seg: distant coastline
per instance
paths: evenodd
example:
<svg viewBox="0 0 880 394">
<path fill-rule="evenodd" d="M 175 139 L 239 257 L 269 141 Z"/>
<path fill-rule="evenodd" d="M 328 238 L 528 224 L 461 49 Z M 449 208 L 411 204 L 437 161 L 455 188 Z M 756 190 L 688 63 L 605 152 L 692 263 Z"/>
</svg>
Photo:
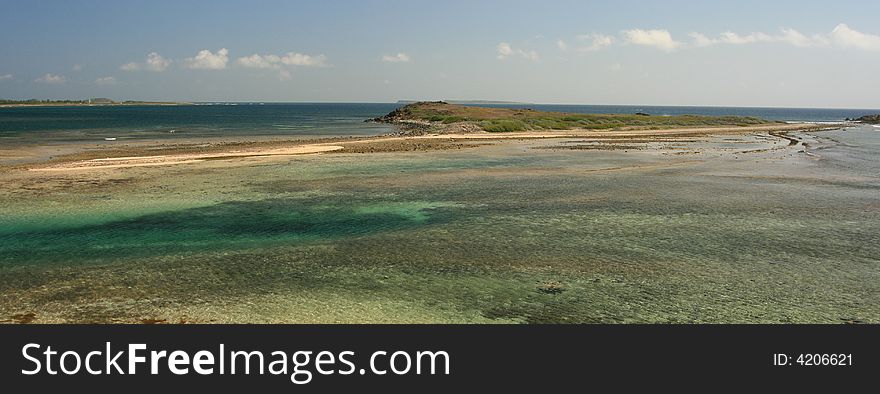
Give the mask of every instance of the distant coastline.
<svg viewBox="0 0 880 394">
<path fill-rule="evenodd" d="M 122 101 L 118 101 L 102 98 L 92 98 L 94 99 L 73 100 L 0 100 L 0 108 L 21 107 L 52 107 L 75 106 L 169 106 L 192 105 L 192 103 L 184 102 L 143 101 L 132 100 Z"/>
</svg>

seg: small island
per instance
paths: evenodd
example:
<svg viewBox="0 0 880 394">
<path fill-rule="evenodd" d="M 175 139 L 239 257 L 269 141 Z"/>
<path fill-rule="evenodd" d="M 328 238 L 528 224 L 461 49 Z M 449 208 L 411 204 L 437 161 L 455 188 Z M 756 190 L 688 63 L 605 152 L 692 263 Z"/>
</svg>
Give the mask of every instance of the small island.
<svg viewBox="0 0 880 394">
<path fill-rule="evenodd" d="M 779 125 L 780 122 L 770 121 L 754 117 L 732 116 L 709 116 L 687 115 L 665 116 L 640 113 L 632 114 L 592 114 L 538 111 L 531 109 L 521 109 L 468 106 L 437 101 L 435 102 L 418 102 L 405 105 L 384 116 L 366 120 L 372 122 L 388 123 L 399 126 L 406 134 L 439 133 L 445 134 L 467 132 L 515 132 L 565 130 L 636 130 L 705 127 Z"/>
<path fill-rule="evenodd" d="M 875 114 L 873 115 L 867 115 L 854 119 L 851 120 L 853 121 L 862 123 L 873 124 L 880 124 L 880 114 Z"/>
</svg>

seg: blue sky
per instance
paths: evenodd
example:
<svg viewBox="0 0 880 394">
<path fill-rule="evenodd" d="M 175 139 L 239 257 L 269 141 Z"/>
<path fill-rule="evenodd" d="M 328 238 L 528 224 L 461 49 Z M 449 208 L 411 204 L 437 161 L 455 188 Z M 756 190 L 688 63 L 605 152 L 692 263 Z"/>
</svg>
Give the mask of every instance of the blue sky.
<svg viewBox="0 0 880 394">
<path fill-rule="evenodd" d="M 596 2 L 582 1 L 158 1 L 1 1 L 0 15 L 0 97 L 14 99 L 105 97 L 120 99 L 216 101 L 309 101 L 386 102 L 401 99 L 483 99 L 551 103 L 778 106 L 880 108 L 880 79 L 875 75 L 880 62 L 880 1 L 771 2 L 637 1 Z"/>
</svg>

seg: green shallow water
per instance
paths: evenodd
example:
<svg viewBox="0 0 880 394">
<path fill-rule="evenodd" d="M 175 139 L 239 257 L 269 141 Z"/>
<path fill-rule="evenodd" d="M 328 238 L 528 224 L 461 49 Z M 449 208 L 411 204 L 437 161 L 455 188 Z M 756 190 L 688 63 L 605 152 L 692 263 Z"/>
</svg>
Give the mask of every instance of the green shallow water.
<svg viewBox="0 0 880 394">
<path fill-rule="evenodd" d="M 0 237 L 0 317 L 33 312 L 38 321 L 136 322 L 145 319 L 210 322 L 786 322 L 880 322 L 880 182 L 876 175 L 875 134 L 834 133 L 809 137 L 817 155 L 767 148 L 765 140 L 715 141 L 688 147 L 706 150 L 698 156 L 677 155 L 672 151 L 579 151 L 531 149 L 547 142 L 519 142 L 462 151 L 409 154 L 329 155 L 241 166 L 169 167 L 165 169 L 134 169 L 112 176 L 130 181 L 69 188 L 38 194 L 6 193 Z M 745 155 L 742 147 L 762 148 Z"/>
<path fill-rule="evenodd" d="M 443 215 L 430 213 L 438 209 L 440 205 L 416 201 L 401 203 L 394 202 L 349 204 L 335 200 L 279 198 L 254 201 L 231 201 L 203 207 L 157 213 L 92 223 L 85 217 L 80 224 L 69 223 L 61 228 L 30 229 L 26 223 L 19 227 L 11 223 L 0 235 L 0 261 L 5 264 L 47 264 L 76 261 L 87 263 L 97 260 L 129 259 L 176 253 L 190 253 L 207 250 L 247 248 L 313 241 L 323 241 L 415 227 L 429 221 L 436 223 L 444 220 Z"/>
</svg>

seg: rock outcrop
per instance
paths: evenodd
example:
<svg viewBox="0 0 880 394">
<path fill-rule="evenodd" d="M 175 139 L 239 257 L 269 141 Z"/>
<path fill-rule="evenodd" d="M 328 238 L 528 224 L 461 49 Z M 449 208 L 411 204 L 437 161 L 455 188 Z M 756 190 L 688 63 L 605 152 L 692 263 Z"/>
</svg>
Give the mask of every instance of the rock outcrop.
<svg viewBox="0 0 880 394">
<path fill-rule="evenodd" d="M 867 115 L 851 120 L 858 122 L 866 123 L 871 124 L 880 124 L 880 114 L 877 114 L 873 115 Z"/>
</svg>

